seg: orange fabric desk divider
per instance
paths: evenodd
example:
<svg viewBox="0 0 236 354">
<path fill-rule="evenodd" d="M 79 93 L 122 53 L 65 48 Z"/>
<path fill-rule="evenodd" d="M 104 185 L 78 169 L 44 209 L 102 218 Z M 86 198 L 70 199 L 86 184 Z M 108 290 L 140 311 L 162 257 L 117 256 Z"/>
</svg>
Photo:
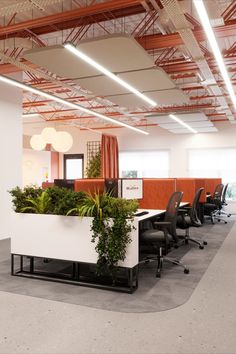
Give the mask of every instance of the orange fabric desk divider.
<svg viewBox="0 0 236 354">
<path fill-rule="evenodd" d="M 96 192 L 103 193 L 104 189 L 105 181 L 104 179 L 96 178 L 87 178 L 85 179 L 79 179 L 75 180 L 74 186 L 74 190 L 78 192 L 78 191 L 91 192 L 91 193 Z"/>
<path fill-rule="evenodd" d="M 219 178 L 176 178 L 176 191 L 181 191 L 184 193 L 183 196 L 183 202 L 189 202 L 191 203 L 195 195 L 195 193 L 198 189 L 203 187 L 204 189 L 203 193 L 201 195 L 200 202 L 206 202 L 206 192 L 211 192 L 212 195 L 214 192 L 215 186 L 220 183 L 221 183 L 221 179 Z"/>
<path fill-rule="evenodd" d="M 157 179 L 147 178 L 143 178 L 143 197 L 139 202 L 139 208 L 144 209 L 166 209 L 166 207 L 170 197 L 175 190 L 175 179 L 173 178 Z"/>
</svg>

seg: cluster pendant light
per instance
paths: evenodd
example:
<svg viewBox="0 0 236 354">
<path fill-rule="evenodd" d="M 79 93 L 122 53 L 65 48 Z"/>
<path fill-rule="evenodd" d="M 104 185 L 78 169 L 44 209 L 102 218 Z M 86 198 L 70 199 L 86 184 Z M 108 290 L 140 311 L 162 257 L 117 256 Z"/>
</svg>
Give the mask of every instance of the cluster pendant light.
<svg viewBox="0 0 236 354">
<path fill-rule="evenodd" d="M 46 146 L 47 144 L 51 144 L 53 148 L 53 149 L 59 152 L 66 152 L 72 147 L 73 141 L 72 137 L 68 132 L 62 131 L 57 131 L 53 128 L 51 127 L 47 127 L 42 130 L 41 134 L 33 135 L 30 140 L 30 144 L 33 149 L 39 151 L 43 150 Z"/>
</svg>

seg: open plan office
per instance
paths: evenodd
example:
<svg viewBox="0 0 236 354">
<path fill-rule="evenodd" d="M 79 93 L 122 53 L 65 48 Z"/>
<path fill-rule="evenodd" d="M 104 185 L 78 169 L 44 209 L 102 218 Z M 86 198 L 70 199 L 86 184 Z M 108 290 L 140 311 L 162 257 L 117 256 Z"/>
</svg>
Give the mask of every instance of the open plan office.
<svg viewBox="0 0 236 354">
<path fill-rule="evenodd" d="M 0 205 L 0 354 L 27 353 L 64 354 L 71 353 L 92 354 L 157 354 L 236 353 L 235 325 L 236 255 L 236 101 L 235 88 L 236 52 L 236 8 L 234 0 L 102 0 L 1 0 L 0 5 Z"/>
</svg>

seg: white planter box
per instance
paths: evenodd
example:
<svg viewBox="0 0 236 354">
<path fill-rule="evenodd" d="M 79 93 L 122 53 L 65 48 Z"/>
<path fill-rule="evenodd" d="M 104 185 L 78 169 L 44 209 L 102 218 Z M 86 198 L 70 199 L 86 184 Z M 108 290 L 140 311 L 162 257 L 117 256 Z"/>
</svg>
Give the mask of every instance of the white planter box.
<svg viewBox="0 0 236 354">
<path fill-rule="evenodd" d="M 11 236 L 11 253 L 30 256 L 34 256 L 81 262 L 93 263 L 97 263 L 97 253 L 95 250 L 95 243 L 91 243 L 92 234 L 91 230 L 92 218 L 88 217 L 79 218 L 75 216 L 43 215 L 37 214 L 12 213 Z M 136 228 L 131 233 L 132 242 L 127 246 L 126 257 L 124 261 L 118 264 L 123 267 L 132 268 L 138 264 L 139 253 L 138 242 L 138 221 L 135 217 L 133 224 Z"/>
</svg>

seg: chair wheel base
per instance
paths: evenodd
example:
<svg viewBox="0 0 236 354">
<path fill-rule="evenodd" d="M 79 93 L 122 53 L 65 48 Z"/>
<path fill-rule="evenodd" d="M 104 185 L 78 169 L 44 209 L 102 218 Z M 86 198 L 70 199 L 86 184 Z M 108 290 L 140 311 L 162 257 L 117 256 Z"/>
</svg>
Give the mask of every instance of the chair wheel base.
<svg viewBox="0 0 236 354">
<path fill-rule="evenodd" d="M 199 245 L 199 249 L 202 249 L 200 250 L 204 249 L 204 246 L 203 245 Z"/>
<path fill-rule="evenodd" d="M 184 271 L 185 274 L 189 274 L 190 272 L 191 271 L 187 268 L 185 268 Z"/>
<path fill-rule="evenodd" d="M 203 245 L 207 245 L 208 244 L 207 241 L 203 241 Z"/>
</svg>

